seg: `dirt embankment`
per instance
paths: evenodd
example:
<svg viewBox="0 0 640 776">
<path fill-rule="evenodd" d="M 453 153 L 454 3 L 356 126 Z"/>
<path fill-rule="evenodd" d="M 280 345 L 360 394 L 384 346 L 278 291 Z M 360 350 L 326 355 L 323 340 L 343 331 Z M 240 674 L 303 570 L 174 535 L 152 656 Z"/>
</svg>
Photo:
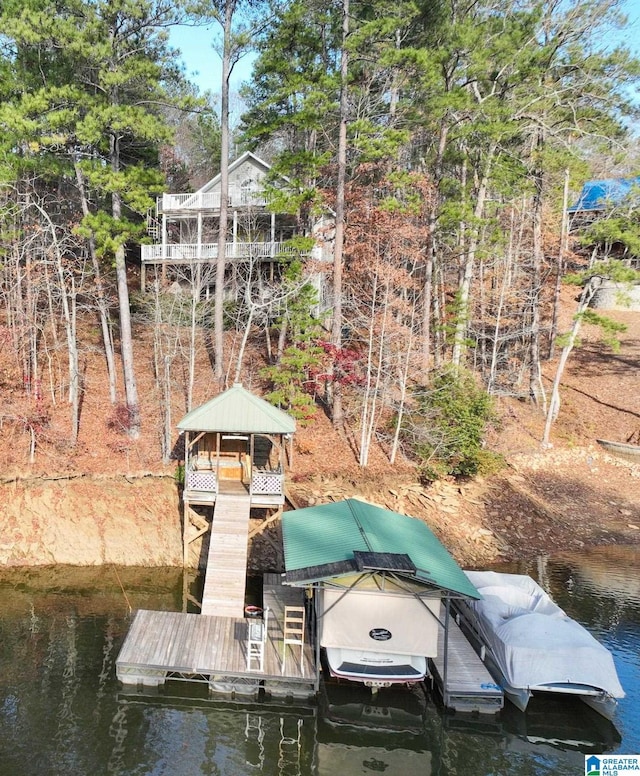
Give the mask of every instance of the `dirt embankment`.
<svg viewBox="0 0 640 776">
<path fill-rule="evenodd" d="M 439 482 L 424 488 L 409 477 L 395 478 L 386 482 L 380 479 L 317 478 L 313 481 L 296 487 L 296 497 L 306 504 L 356 496 L 393 510 L 423 519 L 462 565 L 479 567 L 489 562 L 522 559 L 574 550 L 593 545 L 624 544 L 640 544 L 640 466 L 620 461 L 590 447 L 515 456 L 505 470 L 494 477 L 463 482 Z"/>
<path fill-rule="evenodd" d="M 591 545 L 640 544 L 640 466 L 622 462 L 591 448 L 514 456 L 509 467 L 495 477 L 464 482 L 440 482 L 424 487 L 409 474 L 382 476 L 317 475 L 289 485 L 292 504 L 299 507 L 357 497 L 401 513 L 423 519 L 462 565 L 475 568 L 500 560 L 511 560 L 580 549 Z M 175 566 L 182 565 L 182 530 L 178 488 L 171 477 L 150 475 L 138 477 L 86 477 L 20 480 L 0 485 L 3 506 L 3 528 L 0 543 L 0 566 L 30 566 L 54 564 L 86 565 Z M 249 562 L 252 571 L 277 570 L 282 564 L 280 527 L 276 522 L 253 538 Z"/>
<path fill-rule="evenodd" d="M 178 494 L 175 482 L 169 477 L 76 477 L 50 479 L 40 478 L 15 480 L 0 486 L 2 529 L 0 536 L 0 566 L 27 566 L 55 564 L 84 565 L 114 564 L 138 566 L 172 566 L 182 564 L 182 538 Z"/>
</svg>

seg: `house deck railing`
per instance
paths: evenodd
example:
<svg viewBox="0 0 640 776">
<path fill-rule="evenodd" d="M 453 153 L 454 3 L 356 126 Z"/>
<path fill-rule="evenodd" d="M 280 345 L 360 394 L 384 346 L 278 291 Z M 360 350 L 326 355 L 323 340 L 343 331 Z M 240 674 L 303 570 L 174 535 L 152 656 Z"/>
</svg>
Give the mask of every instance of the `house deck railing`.
<svg viewBox="0 0 640 776">
<path fill-rule="evenodd" d="M 209 261 L 217 259 L 218 253 L 217 243 L 193 244 L 158 244 L 141 246 L 141 259 L 143 263 L 166 263 L 175 264 L 188 263 L 196 261 Z M 226 242 L 225 255 L 227 259 L 242 258 L 274 258 L 280 255 L 292 255 L 297 251 L 290 245 L 283 242 Z"/>
<path fill-rule="evenodd" d="M 219 192 L 203 192 L 172 194 L 164 194 L 158 199 L 157 204 L 158 213 L 168 214 L 173 212 L 178 213 L 188 211 L 214 211 L 220 209 L 221 196 Z M 267 204 L 263 193 L 258 191 L 246 190 L 239 188 L 232 188 L 229 192 L 229 207 L 263 207 Z"/>
</svg>

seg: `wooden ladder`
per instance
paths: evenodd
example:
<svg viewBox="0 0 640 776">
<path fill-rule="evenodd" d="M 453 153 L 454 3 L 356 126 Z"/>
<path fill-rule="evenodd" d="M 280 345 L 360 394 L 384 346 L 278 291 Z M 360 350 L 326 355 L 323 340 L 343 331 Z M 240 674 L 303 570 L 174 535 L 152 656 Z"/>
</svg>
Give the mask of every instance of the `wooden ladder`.
<svg viewBox="0 0 640 776">
<path fill-rule="evenodd" d="M 302 676 L 304 674 L 304 666 L 303 655 L 304 651 L 305 615 L 305 610 L 304 606 L 284 606 L 283 634 L 283 649 L 282 672 L 284 675 L 287 650 L 287 646 L 300 646 L 300 664 Z"/>
</svg>

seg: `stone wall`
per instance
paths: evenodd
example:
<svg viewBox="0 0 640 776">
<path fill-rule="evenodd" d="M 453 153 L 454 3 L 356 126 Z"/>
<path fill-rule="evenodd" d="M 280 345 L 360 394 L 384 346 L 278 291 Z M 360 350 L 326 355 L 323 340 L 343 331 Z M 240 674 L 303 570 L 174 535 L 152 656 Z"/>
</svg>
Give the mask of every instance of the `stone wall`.
<svg viewBox="0 0 640 776">
<path fill-rule="evenodd" d="M 631 286 L 623 283 L 615 283 L 611 281 L 604 281 L 599 288 L 593 298 L 591 306 L 598 309 L 607 310 L 627 310 L 636 311 L 640 310 L 640 284 Z"/>
</svg>

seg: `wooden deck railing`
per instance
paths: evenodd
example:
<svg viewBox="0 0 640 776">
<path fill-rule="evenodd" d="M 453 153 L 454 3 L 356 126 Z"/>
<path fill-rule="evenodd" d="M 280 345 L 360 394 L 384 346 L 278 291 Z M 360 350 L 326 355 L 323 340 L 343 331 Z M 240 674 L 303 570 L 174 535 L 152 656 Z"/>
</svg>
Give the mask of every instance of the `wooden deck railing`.
<svg viewBox="0 0 640 776">
<path fill-rule="evenodd" d="M 254 469 L 252 475 L 251 491 L 252 495 L 284 495 L 284 474 L 280 472 L 261 470 Z"/>
<path fill-rule="evenodd" d="M 284 474 L 280 472 L 254 469 L 252 473 L 251 490 L 252 495 L 259 495 L 280 496 L 284 494 Z M 216 471 L 212 470 L 189 470 L 186 474 L 185 489 L 190 491 L 218 493 L 218 485 Z"/>
<path fill-rule="evenodd" d="M 202 261 L 209 261 L 217 259 L 218 253 L 217 243 L 194 244 L 158 244 L 141 246 L 141 259 L 143 263 L 159 264 L 157 263 L 180 264 Z M 293 255 L 296 251 L 289 244 L 282 242 L 226 242 L 225 255 L 227 259 L 242 258 L 274 258 L 280 255 Z"/>
<path fill-rule="evenodd" d="M 192 211 L 212 211 L 219 210 L 221 198 L 220 191 L 215 192 L 203 192 L 172 194 L 164 194 L 158 200 L 158 213 L 166 213 Z M 230 207 L 265 207 L 266 199 L 262 192 L 236 188 L 231 188 L 228 199 Z"/>
<path fill-rule="evenodd" d="M 217 492 L 217 479 L 215 471 L 197 471 L 191 470 L 186 473 L 186 490 L 193 491 L 204 491 L 213 493 Z"/>
</svg>

